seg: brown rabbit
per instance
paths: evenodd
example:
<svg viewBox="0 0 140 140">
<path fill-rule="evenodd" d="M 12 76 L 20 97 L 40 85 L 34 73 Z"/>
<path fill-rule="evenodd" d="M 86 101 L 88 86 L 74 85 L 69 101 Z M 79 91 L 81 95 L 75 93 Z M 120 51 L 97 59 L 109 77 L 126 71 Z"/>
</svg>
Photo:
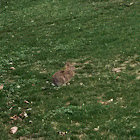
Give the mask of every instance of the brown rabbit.
<svg viewBox="0 0 140 140">
<path fill-rule="evenodd" d="M 52 78 L 53 83 L 57 86 L 61 86 L 66 84 L 72 79 L 75 74 L 74 70 L 75 72 L 75 67 L 71 64 L 68 62 L 65 64 L 65 66 L 64 70 L 61 70 L 55 73 Z"/>
</svg>

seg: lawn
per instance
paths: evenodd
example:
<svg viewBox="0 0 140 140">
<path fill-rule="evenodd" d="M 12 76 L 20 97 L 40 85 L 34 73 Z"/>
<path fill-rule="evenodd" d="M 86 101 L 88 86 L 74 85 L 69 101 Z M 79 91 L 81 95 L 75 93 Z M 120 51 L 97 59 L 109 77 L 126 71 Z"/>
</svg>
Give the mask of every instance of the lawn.
<svg viewBox="0 0 140 140">
<path fill-rule="evenodd" d="M 3 1 L 0 10 L 0 126 L 0 140 L 17 140 L 15 139 L 25 140 L 29 139 L 36 140 L 135 140 L 140 140 L 140 0 L 61 0 L 10 0 L 6 2 Z M 52 85 L 52 75 L 57 71 L 62 69 L 67 61 L 75 64 L 76 70 L 76 74 L 67 86 L 57 87 Z M 10 129 L 15 126 L 19 128 L 15 134 L 10 134 Z"/>
</svg>

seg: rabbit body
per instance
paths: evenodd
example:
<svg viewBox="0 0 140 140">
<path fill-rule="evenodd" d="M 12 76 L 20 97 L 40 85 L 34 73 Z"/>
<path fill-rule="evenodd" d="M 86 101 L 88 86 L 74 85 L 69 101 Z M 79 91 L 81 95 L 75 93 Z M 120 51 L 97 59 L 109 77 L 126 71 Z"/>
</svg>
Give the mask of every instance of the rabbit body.
<svg viewBox="0 0 140 140">
<path fill-rule="evenodd" d="M 52 78 L 53 83 L 57 86 L 61 86 L 66 84 L 72 79 L 75 74 L 74 70 L 75 72 L 75 68 L 72 64 L 71 65 L 68 61 L 65 66 L 65 69 L 63 70 L 61 70 L 55 73 Z"/>
</svg>

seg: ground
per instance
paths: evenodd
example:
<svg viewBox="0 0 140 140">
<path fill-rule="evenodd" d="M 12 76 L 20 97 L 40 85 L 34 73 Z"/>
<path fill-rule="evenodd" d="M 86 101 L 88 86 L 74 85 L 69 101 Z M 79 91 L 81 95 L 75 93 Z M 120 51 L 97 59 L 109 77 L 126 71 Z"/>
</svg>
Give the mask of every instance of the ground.
<svg viewBox="0 0 140 140">
<path fill-rule="evenodd" d="M 55 0 L 52 1 L 48 0 L 11 0 L 13 1 L 3 2 L 0 8 L 0 122 L 1 126 L 0 131 L 0 140 L 13 139 L 54 140 L 106 140 L 123 140 L 140 139 L 140 72 L 140 42 L 139 38 L 140 28 L 140 0 L 130 0 L 126 1 L 122 0 Z M 52 75 L 64 67 L 64 64 L 68 61 L 72 63 L 76 66 L 76 74 L 69 84 L 58 88 L 52 85 Z M 10 134 L 10 129 L 15 126 L 19 128 L 15 134 Z"/>
</svg>

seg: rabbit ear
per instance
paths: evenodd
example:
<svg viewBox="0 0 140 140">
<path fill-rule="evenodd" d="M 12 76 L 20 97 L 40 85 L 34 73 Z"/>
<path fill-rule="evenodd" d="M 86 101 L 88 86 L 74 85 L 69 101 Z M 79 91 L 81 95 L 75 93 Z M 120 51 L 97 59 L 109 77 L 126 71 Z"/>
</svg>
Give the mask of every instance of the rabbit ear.
<svg viewBox="0 0 140 140">
<path fill-rule="evenodd" d="M 68 69 L 72 71 L 75 71 L 75 67 L 69 62 L 66 62 L 65 69 L 67 69 L 68 71 Z"/>
<path fill-rule="evenodd" d="M 66 62 L 66 65 L 71 65 L 70 62 Z"/>
<path fill-rule="evenodd" d="M 66 61 L 65 68 L 69 68 L 71 65 L 68 61 L 67 63 Z"/>
</svg>

